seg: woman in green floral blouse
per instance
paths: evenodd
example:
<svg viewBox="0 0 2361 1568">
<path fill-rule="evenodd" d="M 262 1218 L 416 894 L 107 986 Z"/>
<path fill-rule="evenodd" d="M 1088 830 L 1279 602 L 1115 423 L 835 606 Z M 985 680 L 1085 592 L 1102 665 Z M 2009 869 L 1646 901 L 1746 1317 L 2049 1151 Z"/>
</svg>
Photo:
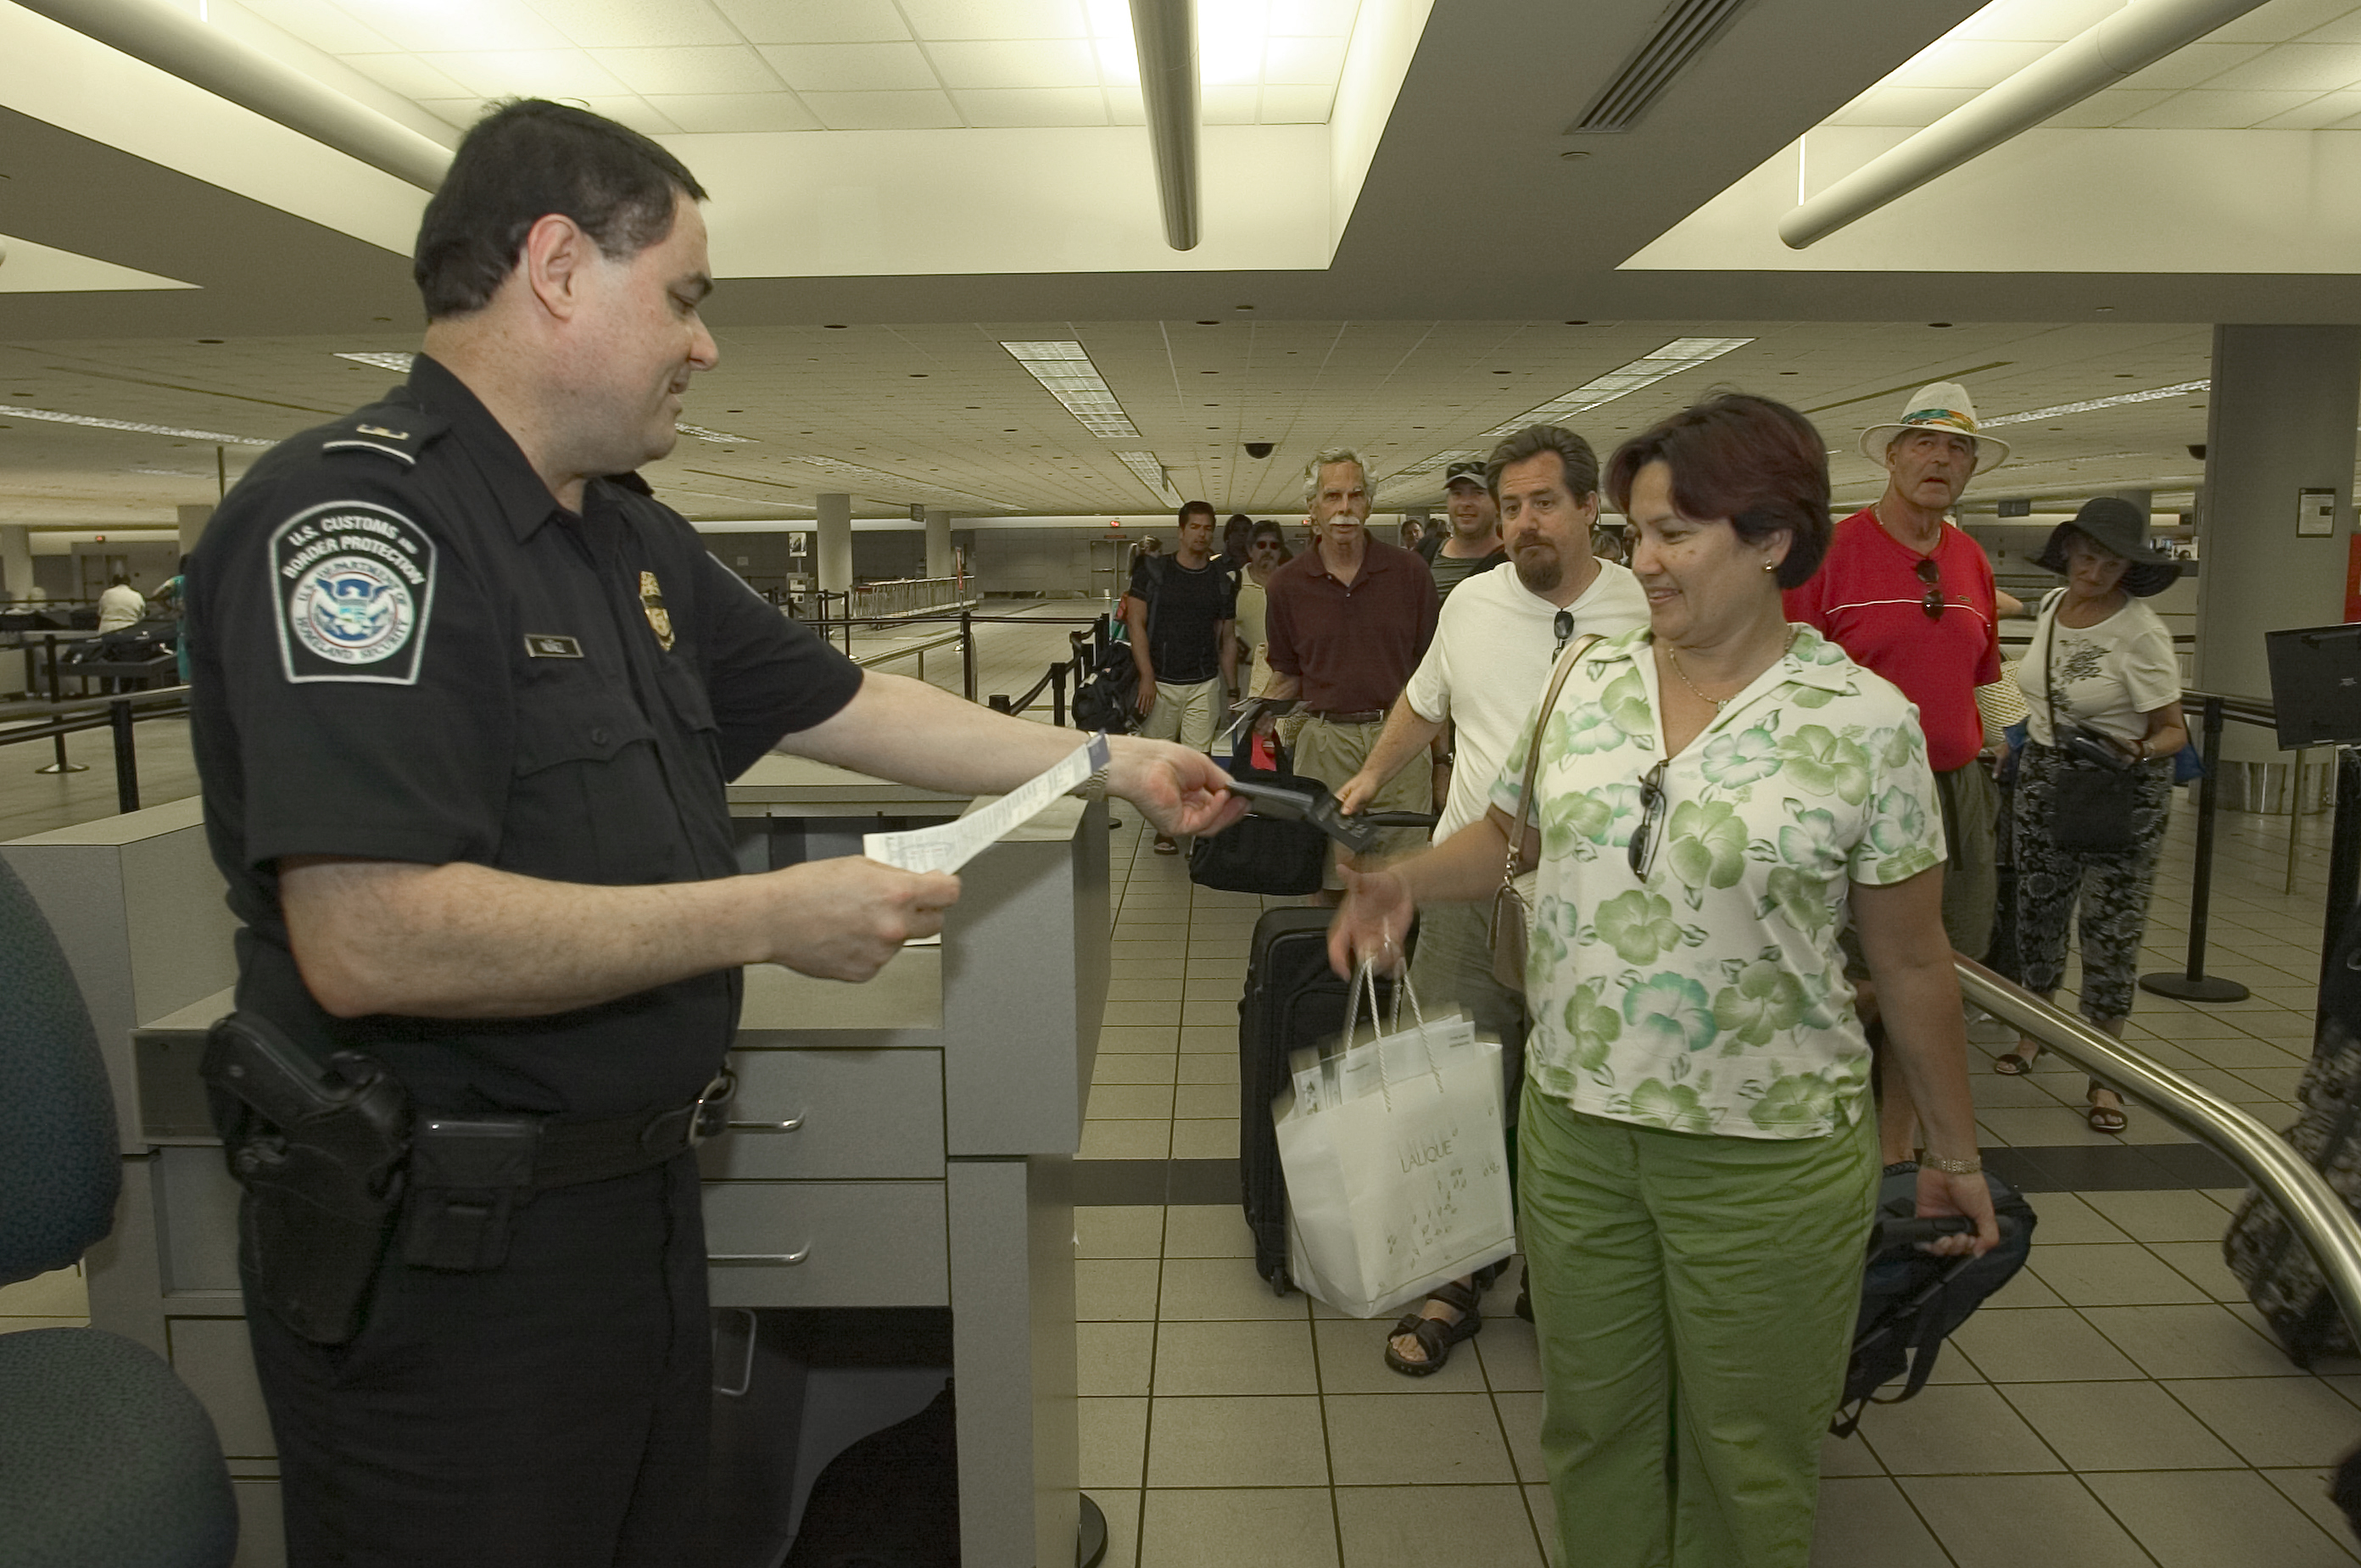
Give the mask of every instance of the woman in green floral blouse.
<svg viewBox="0 0 2361 1568">
<path fill-rule="evenodd" d="M 1765 400 L 1731 394 L 1686 411 L 1623 445 L 1610 462 L 1607 489 L 1638 531 L 1632 565 L 1650 598 L 1651 627 L 1595 646 L 1578 659 L 1554 709 L 1529 723 L 1486 817 L 1427 853 L 1349 881 L 1330 943 L 1339 969 L 1400 938 L 1419 903 L 1488 898 L 1506 850 L 1527 748 L 1543 747 L 1522 853 L 1540 871 L 1526 980 L 1533 1026 L 1520 1128 L 1521 1218 L 1546 1387 L 1542 1441 L 1561 1523 L 1561 1560 L 1592 1568 L 1803 1566 L 1812 1541 L 1819 1439 L 1841 1388 L 1878 1176 L 1869 1061 L 1836 937 L 1848 921 L 1859 928 L 1898 1061 L 1929 1135 L 1919 1212 L 1972 1216 L 1977 1234 L 1936 1244 L 1940 1252 L 1985 1251 L 1998 1239 L 1977 1157 L 1960 999 L 1939 916 L 1942 829 L 1916 714 L 1893 686 L 1782 613 L 1780 589 L 1808 579 L 1828 539 L 1826 445 L 1802 415 Z"/>
</svg>

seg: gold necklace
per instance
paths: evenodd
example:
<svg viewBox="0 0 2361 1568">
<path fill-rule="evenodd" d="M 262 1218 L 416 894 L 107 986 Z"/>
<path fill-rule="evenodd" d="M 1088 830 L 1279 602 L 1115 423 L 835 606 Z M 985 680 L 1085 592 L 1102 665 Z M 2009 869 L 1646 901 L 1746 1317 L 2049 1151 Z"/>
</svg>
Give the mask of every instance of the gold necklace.
<svg viewBox="0 0 2361 1568">
<path fill-rule="evenodd" d="M 1715 698 L 1703 692 L 1687 677 L 1679 662 L 1676 649 L 1667 641 L 1662 645 L 1675 674 L 1692 694 L 1711 706 L 1718 716 L 1739 693 L 1733 693 L 1730 697 Z M 1778 657 L 1784 657 L 1792 648 L 1796 633 L 1791 629 L 1788 638 L 1784 641 Z M 1740 685 L 1741 692 L 1751 684 L 1754 676 L 1751 676 Z"/>
</svg>

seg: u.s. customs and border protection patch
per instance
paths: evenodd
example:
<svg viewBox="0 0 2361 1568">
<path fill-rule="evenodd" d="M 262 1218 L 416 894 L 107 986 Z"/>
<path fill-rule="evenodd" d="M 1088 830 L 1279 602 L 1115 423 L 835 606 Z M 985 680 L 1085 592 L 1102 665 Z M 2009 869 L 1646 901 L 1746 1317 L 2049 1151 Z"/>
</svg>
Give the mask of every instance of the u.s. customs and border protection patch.
<svg viewBox="0 0 2361 1568">
<path fill-rule="evenodd" d="M 675 647 L 675 634 L 658 580 L 653 572 L 642 569 L 639 579 L 639 590 L 645 615 L 663 650 L 668 652 Z"/>
<path fill-rule="evenodd" d="M 281 523 L 271 534 L 269 554 L 284 673 L 290 682 L 341 681 L 414 685 L 432 613 L 437 550 L 434 540 L 405 516 L 370 502 L 335 501 L 311 508 Z"/>
</svg>

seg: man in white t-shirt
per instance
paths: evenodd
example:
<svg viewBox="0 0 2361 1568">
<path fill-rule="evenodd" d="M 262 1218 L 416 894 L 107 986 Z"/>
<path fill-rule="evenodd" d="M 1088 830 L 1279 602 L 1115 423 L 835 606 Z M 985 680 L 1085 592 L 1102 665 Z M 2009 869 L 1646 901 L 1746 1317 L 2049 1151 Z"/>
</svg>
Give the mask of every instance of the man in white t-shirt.
<svg viewBox="0 0 2361 1568">
<path fill-rule="evenodd" d="M 1543 694 L 1555 655 L 1570 638 L 1616 635 L 1649 622 L 1646 597 L 1628 568 L 1595 557 L 1590 538 L 1598 512 L 1597 458 L 1587 440 L 1559 426 L 1534 425 L 1511 435 L 1495 449 L 1485 469 L 1512 567 L 1464 579 L 1443 607 L 1435 634 L 1362 769 L 1337 792 L 1345 811 L 1361 810 L 1385 778 L 1452 726 L 1453 751 L 1436 768 L 1435 797 L 1446 803 L 1433 837 L 1440 841 L 1478 818 L 1532 710 Z M 1422 1005 L 1437 1011 L 1455 1005 L 1502 1043 L 1509 1119 L 1514 1121 L 1525 1024 L 1521 995 L 1492 979 L 1487 905 L 1440 904 L 1422 907 L 1410 979 Z M 1388 1364 L 1414 1376 L 1439 1368 L 1451 1346 L 1481 1326 L 1469 1281 L 1439 1288 L 1420 1313 L 1406 1315 L 1389 1342 Z"/>
</svg>

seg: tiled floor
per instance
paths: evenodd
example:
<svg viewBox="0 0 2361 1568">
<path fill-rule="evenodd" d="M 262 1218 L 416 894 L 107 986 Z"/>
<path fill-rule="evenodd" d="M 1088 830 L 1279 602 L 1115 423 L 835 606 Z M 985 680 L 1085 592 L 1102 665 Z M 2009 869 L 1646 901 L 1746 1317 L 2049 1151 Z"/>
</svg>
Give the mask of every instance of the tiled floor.
<svg viewBox="0 0 2361 1568">
<path fill-rule="evenodd" d="M 1343 1319 L 1298 1295 L 1277 1299 L 1254 1273 L 1228 1162 L 1236 1156 L 1236 1003 L 1259 899 L 1193 890 L 1180 859 L 1155 856 L 1134 812 L 1117 808 L 1113 979 L 1080 1167 L 1082 1191 L 1185 1191 L 1188 1202 L 1097 1204 L 1078 1212 L 1084 1485 L 1109 1517 L 1114 1568 L 1544 1563 L 1554 1527 L 1534 1451 L 1540 1398 L 1532 1330 L 1510 1314 L 1512 1283 L 1495 1288 L 1486 1330 L 1434 1377 L 1412 1382 L 1382 1367 L 1380 1325 Z M 2030 1268 L 1959 1332 L 1918 1399 L 1870 1411 L 1859 1437 L 1827 1446 L 1817 1568 L 2304 1567 L 2361 1557 L 2322 1491 L 2324 1469 L 2361 1437 L 2361 1362 L 2301 1373 L 2268 1341 L 2220 1260 L 2219 1239 L 2239 1190 L 2184 1184 L 2204 1156 L 2136 1106 L 2125 1139 L 2092 1134 L 2081 1118 L 2081 1078 L 2050 1061 L 2025 1080 L 1985 1070 L 2008 1036 L 1979 1026 L 1974 1085 L 1985 1142 L 2032 1172 L 2040 1225 Z M 2312 1034 L 2327 822 L 2308 818 L 2290 894 L 2285 819 L 2224 816 L 2219 831 L 2207 969 L 2253 987 L 2248 1002 L 2208 1008 L 2140 993 L 2130 1040 L 2275 1126 L 2284 1124 Z M 103 741 L 90 741 L 93 774 L 34 780 L 25 750 L 0 749 L 0 837 L 30 832 L 113 809 Z M 2159 879 L 2144 970 L 2184 966 L 2193 832 L 2182 811 Z M 1022 691 L 1063 648 L 1063 628 L 980 628 L 979 690 Z M 81 1281 L 66 1275 L 0 1290 L 0 1328 L 78 1319 Z M 185 756 L 156 725 L 141 729 L 150 803 L 187 790 Z M 956 686 L 958 661 L 929 657 L 928 676 Z"/>
</svg>

